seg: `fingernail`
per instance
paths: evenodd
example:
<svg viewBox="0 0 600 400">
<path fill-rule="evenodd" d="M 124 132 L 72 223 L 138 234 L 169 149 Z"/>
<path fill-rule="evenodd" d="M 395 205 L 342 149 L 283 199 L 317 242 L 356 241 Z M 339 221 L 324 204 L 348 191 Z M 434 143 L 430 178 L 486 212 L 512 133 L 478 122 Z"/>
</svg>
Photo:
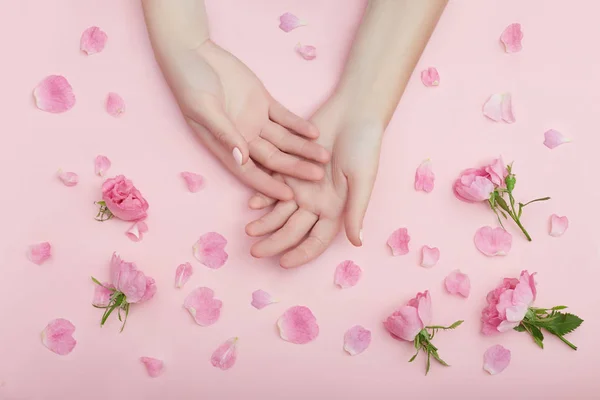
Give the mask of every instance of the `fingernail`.
<svg viewBox="0 0 600 400">
<path fill-rule="evenodd" d="M 239 148 L 235 147 L 232 152 L 233 156 L 235 160 L 238 165 L 242 165 L 242 154 Z"/>
<path fill-rule="evenodd" d="M 362 228 L 359 232 L 359 239 L 362 245 L 363 239 L 363 231 Z"/>
</svg>

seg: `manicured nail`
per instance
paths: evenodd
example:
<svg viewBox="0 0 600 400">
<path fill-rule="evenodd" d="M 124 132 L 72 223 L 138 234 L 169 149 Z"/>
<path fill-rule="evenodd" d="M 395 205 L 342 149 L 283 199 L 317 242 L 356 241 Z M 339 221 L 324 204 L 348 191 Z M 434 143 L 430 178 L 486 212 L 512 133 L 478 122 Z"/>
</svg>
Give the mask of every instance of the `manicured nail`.
<svg viewBox="0 0 600 400">
<path fill-rule="evenodd" d="M 233 156 L 235 160 L 238 165 L 242 165 L 242 154 L 239 148 L 235 147 L 232 152 Z"/>
<path fill-rule="evenodd" d="M 359 232 L 359 239 L 362 245 L 363 241 L 363 231 L 362 228 Z"/>
</svg>

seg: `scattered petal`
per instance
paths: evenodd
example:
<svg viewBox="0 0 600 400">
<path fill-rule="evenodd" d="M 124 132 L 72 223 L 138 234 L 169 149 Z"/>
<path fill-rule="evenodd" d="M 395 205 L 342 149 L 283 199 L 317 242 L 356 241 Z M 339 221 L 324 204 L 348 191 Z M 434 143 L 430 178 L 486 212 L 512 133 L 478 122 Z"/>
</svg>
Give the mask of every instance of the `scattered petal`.
<svg viewBox="0 0 600 400">
<path fill-rule="evenodd" d="M 179 265 L 176 270 L 175 283 L 175 288 L 182 288 L 189 279 L 193 273 L 192 265 L 188 262 Z"/>
<path fill-rule="evenodd" d="M 116 117 L 120 116 L 121 114 L 125 112 L 125 103 L 122 97 L 118 93 L 109 92 L 107 97 L 106 104 L 106 110 L 111 116 Z"/>
<path fill-rule="evenodd" d="M 352 287 L 356 285 L 360 279 L 362 273 L 362 269 L 356 264 L 353 261 L 347 260 L 339 264 L 336 268 L 334 276 L 334 283 L 341 288 L 347 288 Z"/>
<path fill-rule="evenodd" d="M 418 191 L 423 191 L 427 193 L 431 192 L 434 188 L 435 175 L 432 170 L 432 163 L 430 159 L 425 159 L 416 170 L 415 179 L 415 189 Z"/>
<path fill-rule="evenodd" d="M 440 252 L 438 248 L 434 247 L 432 248 L 428 246 L 423 246 L 421 250 L 422 255 L 421 262 L 421 266 L 426 268 L 430 268 L 436 265 L 439 260 L 440 256 Z"/>
<path fill-rule="evenodd" d="M 132 241 L 137 242 L 141 241 L 143 238 L 144 233 L 148 232 L 148 228 L 147 224 L 143 221 L 139 221 L 135 223 L 134 223 L 126 233 L 126 234 Z"/>
<path fill-rule="evenodd" d="M 27 258 L 32 262 L 38 265 L 40 265 L 51 257 L 51 246 L 49 242 L 42 242 L 29 246 L 27 253 Z"/>
<path fill-rule="evenodd" d="M 63 172 L 62 170 L 58 170 L 58 177 L 62 182 L 65 186 L 71 187 L 77 185 L 79 180 L 79 178 L 77 174 L 73 172 Z"/>
<path fill-rule="evenodd" d="M 95 164 L 94 162 L 95 170 L 95 174 L 102 177 L 108 170 L 111 166 L 111 162 L 107 157 L 102 155 L 98 155 L 95 159 Z"/>
<path fill-rule="evenodd" d="M 114 292 L 114 286 L 108 282 L 103 282 L 101 286 L 97 284 L 93 285 L 95 286 L 94 296 L 92 302 L 93 305 L 99 307 L 105 307 L 110 303 L 110 298 Z"/>
<path fill-rule="evenodd" d="M 319 327 L 315 317 L 309 308 L 302 306 L 295 306 L 290 308 L 278 319 L 277 324 L 282 339 L 289 342 L 297 344 L 305 344 L 315 339 L 319 333 Z"/>
<path fill-rule="evenodd" d="M 399 228 L 391 234 L 387 242 L 388 246 L 391 248 L 393 256 L 404 255 L 408 253 L 409 249 L 408 245 L 410 240 L 410 236 L 409 236 L 406 228 Z"/>
<path fill-rule="evenodd" d="M 507 255 L 511 248 L 512 240 L 512 235 L 500 227 L 493 228 L 486 226 L 477 230 L 474 239 L 475 246 L 480 252 L 487 256 L 503 256 Z"/>
<path fill-rule="evenodd" d="M 344 336 L 344 350 L 352 356 L 360 354 L 368 348 L 371 342 L 371 332 L 360 325 L 356 325 L 347 331 Z"/>
<path fill-rule="evenodd" d="M 161 375 L 164 371 L 164 364 L 162 360 L 157 359 L 149 357 L 140 357 L 140 360 L 144 365 L 149 376 L 153 378 Z"/>
<path fill-rule="evenodd" d="M 571 142 L 571 140 L 559 132 L 555 130 L 551 129 L 544 133 L 545 140 L 544 140 L 543 144 L 550 149 L 553 149 L 563 144 Z"/>
<path fill-rule="evenodd" d="M 293 14 L 287 12 L 280 16 L 280 23 L 279 28 L 285 32 L 289 32 L 296 28 L 307 25 L 307 23 L 301 20 Z"/>
<path fill-rule="evenodd" d="M 76 100 L 71 86 L 65 77 L 58 75 L 49 75 L 34 88 L 33 95 L 38 109 L 52 113 L 60 113 L 68 111 L 75 105 Z"/>
<path fill-rule="evenodd" d="M 440 81 L 440 77 L 438 72 L 436 68 L 432 67 L 430 67 L 421 72 L 421 79 L 424 85 L 428 87 L 437 86 L 439 85 Z"/>
<path fill-rule="evenodd" d="M 459 294 L 466 298 L 469 296 L 471 287 L 470 282 L 468 275 L 464 274 L 457 269 L 451 272 L 445 279 L 444 283 L 447 291 L 451 294 Z"/>
<path fill-rule="evenodd" d="M 211 357 L 211 364 L 216 367 L 222 370 L 227 370 L 234 366 L 237 359 L 237 344 L 238 338 L 234 337 L 229 339 L 218 347 L 213 353 Z"/>
<path fill-rule="evenodd" d="M 181 175 L 187 185 L 189 191 L 193 193 L 197 192 L 204 187 L 204 177 L 198 174 L 190 172 L 182 172 Z"/>
<path fill-rule="evenodd" d="M 107 40 L 108 39 L 107 34 L 98 27 L 93 26 L 83 31 L 80 42 L 80 49 L 88 55 L 90 55 L 101 52 L 104 48 Z"/>
<path fill-rule="evenodd" d="M 552 214 L 550 220 L 550 230 L 549 235 L 556 237 L 563 235 L 567 229 L 569 225 L 569 219 L 565 216 L 559 216 L 555 214 Z"/>
<path fill-rule="evenodd" d="M 252 300 L 251 305 L 257 309 L 261 309 L 269 305 L 277 302 L 269 293 L 262 290 L 257 290 L 252 293 Z"/>
<path fill-rule="evenodd" d="M 42 332 L 42 342 L 48 349 L 57 354 L 62 355 L 67 355 L 73 350 L 77 342 L 73 337 L 73 334 L 76 328 L 70 321 L 62 318 L 58 318 L 49 322 L 48 324 Z"/>
<path fill-rule="evenodd" d="M 523 34 L 521 30 L 521 25 L 518 23 L 514 23 L 507 26 L 502 33 L 500 39 L 504 46 L 507 53 L 514 53 L 518 52 L 522 50 L 522 44 Z"/>
<path fill-rule="evenodd" d="M 214 324 L 219 319 L 222 306 L 222 302 L 219 300 L 214 298 L 214 290 L 204 287 L 198 287 L 187 296 L 184 302 L 184 306 L 194 318 L 197 324 L 205 327 Z"/>
<path fill-rule="evenodd" d="M 500 94 L 493 94 L 485 103 L 483 107 L 483 115 L 496 122 L 503 121 L 507 123 L 513 123 L 516 121 L 512 107 L 512 97 L 510 93 L 504 93 Z"/>
<path fill-rule="evenodd" d="M 484 354 L 484 360 L 483 369 L 492 375 L 498 374 L 508 367 L 510 363 L 511 359 L 511 354 L 510 350 L 506 349 L 501 345 L 494 345 L 487 350 Z"/>
<path fill-rule="evenodd" d="M 305 60 L 312 60 L 317 57 L 316 56 L 316 47 L 309 45 L 303 45 L 299 43 L 295 46 L 295 48 L 296 52 L 302 56 Z"/>
<path fill-rule="evenodd" d="M 228 259 L 228 255 L 224 249 L 228 241 L 220 234 L 214 232 L 210 232 L 201 236 L 197 242 L 193 245 L 193 254 L 196 259 L 206 266 L 212 269 L 218 269 L 222 267 Z"/>
</svg>

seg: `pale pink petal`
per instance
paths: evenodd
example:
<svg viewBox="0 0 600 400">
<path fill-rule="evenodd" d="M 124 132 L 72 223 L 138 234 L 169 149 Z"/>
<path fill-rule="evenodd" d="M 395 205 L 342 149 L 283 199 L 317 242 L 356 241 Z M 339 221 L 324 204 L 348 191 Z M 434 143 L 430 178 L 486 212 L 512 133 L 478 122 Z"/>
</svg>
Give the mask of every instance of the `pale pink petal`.
<svg viewBox="0 0 600 400">
<path fill-rule="evenodd" d="M 502 118 L 505 122 L 509 123 L 513 123 L 516 121 L 513 110 L 512 103 L 512 97 L 510 93 L 504 93 L 502 99 L 501 110 L 502 108 Z"/>
<path fill-rule="evenodd" d="M 436 68 L 432 67 L 430 67 L 421 72 L 421 79 L 424 85 L 428 87 L 437 86 L 439 85 L 440 81 L 440 77 L 438 72 Z"/>
<path fill-rule="evenodd" d="M 496 122 L 503 121 L 509 123 L 514 123 L 515 119 L 512 107 L 512 97 L 510 93 L 504 93 L 500 94 L 493 94 L 486 102 L 483 107 L 483 115 Z"/>
<path fill-rule="evenodd" d="M 425 326 L 419 316 L 417 308 L 406 305 L 408 306 L 403 306 L 396 311 L 384 321 L 384 325 L 389 332 L 395 337 L 408 341 L 413 341 L 415 337 Z"/>
<path fill-rule="evenodd" d="M 565 216 L 559 216 L 555 214 L 552 214 L 550 220 L 550 230 L 549 235 L 556 237 L 560 236 L 565 233 L 569 225 L 569 219 Z"/>
<path fill-rule="evenodd" d="M 97 175 L 102 177 L 108 170 L 111 166 L 111 162 L 107 157 L 102 155 L 98 155 L 95 159 L 94 163 L 95 173 Z"/>
<path fill-rule="evenodd" d="M 205 287 L 198 287 L 187 296 L 184 302 L 184 306 L 191 314 L 198 325 L 205 326 L 209 326 L 218 321 L 223 303 L 219 300 L 214 298 L 214 294 L 213 290 Z"/>
<path fill-rule="evenodd" d="M 521 30 L 521 25 L 518 23 L 514 23 L 507 26 L 502 33 L 500 39 L 504 46 L 507 53 L 513 53 L 518 52 L 522 50 L 522 44 L 523 34 Z"/>
<path fill-rule="evenodd" d="M 192 265 L 188 262 L 179 265 L 176 270 L 175 283 L 175 288 L 182 288 L 189 279 L 193 273 Z"/>
<path fill-rule="evenodd" d="M 106 104 L 106 110 L 108 114 L 114 117 L 117 117 L 124 113 L 126 109 L 124 100 L 118 93 L 109 92 L 107 97 Z"/>
<path fill-rule="evenodd" d="M 299 43 L 295 46 L 295 48 L 296 52 L 302 56 L 305 60 L 312 60 L 317 57 L 316 56 L 316 49 L 314 46 L 308 45 L 303 45 Z"/>
<path fill-rule="evenodd" d="M 334 276 L 334 283 L 341 288 L 347 288 L 352 287 L 356 285 L 360 279 L 362 273 L 362 269 L 356 264 L 353 261 L 347 260 L 339 264 L 336 268 Z"/>
<path fill-rule="evenodd" d="M 193 193 L 197 192 L 204 187 L 204 177 L 198 174 L 190 172 L 182 172 L 181 175 L 183 179 L 184 179 L 189 191 Z"/>
<path fill-rule="evenodd" d="M 498 374 L 508 367 L 510 363 L 511 359 L 511 352 L 507 349 L 500 345 L 494 345 L 487 350 L 484 354 L 484 358 L 483 369 L 492 375 Z"/>
<path fill-rule="evenodd" d="M 153 378 L 161 375 L 164 371 L 164 365 L 163 361 L 155 358 L 147 357 L 140 357 L 140 360 L 144 365 L 149 376 Z"/>
<path fill-rule="evenodd" d="M 410 236 L 409 236 L 406 228 L 399 228 L 391 234 L 387 242 L 388 246 L 391 248 L 393 256 L 404 255 L 408 253 L 409 249 L 408 245 L 410 241 Z"/>
<path fill-rule="evenodd" d="M 297 27 L 306 26 L 306 22 L 303 21 L 293 14 L 287 12 L 280 16 L 280 23 L 279 28 L 285 32 L 289 32 Z"/>
<path fill-rule="evenodd" d="M 92 26 L 84 31 L 82 34 L 80 42 L 80 49 L 87 54 L 90 55 L 101 52 L 104 48 L 108 38 L 106 33 L 96 26 Z"/>
<path fill-rule="evenodd" d="M 70 110 L 75 104 L 76 100 L 71 86 L 65 77 L 57 75 L 51 75 L 47 77 L 34 88 L 33 95 L 38 109 L 53 113 L 61 113 Z"/>
<path fill-rule="evenodd" d="M 430 159 L 425 159 L 420 165 L 417 169 L 415 175 L 415 189 L 418 191 L 423 191 L 427 193 L 431 192 L 434 188 L 435 175 L 432 170 L 432 163 Z"/>
<path fill-rule="evenodd" d="M 545 140 L 544 140 L 543 144 L 550 149 L 553 149 L 563 144 L 571 142 L 571 139 L 567 138 L 561 133 L 555 130 L 551 129 L 544 133 Z"/>
<path fill-rule="evenodd" d="M 32 262 L 38 265 L 40 265 L 51 257 L 51 246 L 49 242 L 43 242 L 41 243 L 34 244 L 28 247 L 27 254 L 27 258 Z"/>
<path fill-rule="evenodd" d="M 211 357 L 211 364 L 216 367 L 222 370 L 227 370 L 234 366 L 237 359 L 237 346 L 238 338 L 234 337 L 229 339 L 218 347 L 213 353 Z"/>
<path fill-rule="evenodd" d="M 58 177 L 62 182 L 65 186 L 71 187 L 77 185 L 79 180 L 79 178 L 77 174 L 73 172 L 63 172 L 62 170 L 58 170 Z"/>
<path fill-rule="evenodd" d="M 206 266 L 212 269 L 217 269 L 222 267 L 228 259 L 228 255 L 224 249 L 228 241 L 220 234 L 214 232 L 210 232 L 201 236 L 197 242 L 193 245 L 193 254 L 196 259 Z"/>
<path fill-rule="evenodd" d="M 469 296 L 471 287 L 470 282 L 469 276 L 463 273 L 458 270 L 454 270 L 446 277 L 444 282 L 447 291 L 451 294 L 459 294 L 466 298 Z"/>
<path fill-rule="evenodd" d="M 115 287 L 108 282 L 103 282 L 102 286 L 95 284 L 95 288 L 94 295 L 92 302 L 93 306 L 104 307 L 109 304 L 110 298 L 114 292 L 114 291 L 110 289 Z"/>
<path fill-rule="evenodd" d="M 371 332 L 360 325 L 356 325 L 347 331 L 344 336 L 344 350 L 352 356 L 360 354 L 368 348 L 371 342 Z"/>
<path fill-rule="evenodd" d="M 305 344 L 315 339 L 319 333 L 319 327 L 315 317 L 309 308 L 302 306 L 295 306 L 290 308 L 278 319 L 277 324 L 281 338 L 286 341 L 297 344 Z"/>
<path fill-rule="evenodd" d="M 154 297 L 157 291 L 157 288 L 156 283 L 154 279 L 150 277 L 146 277 L 146 286 L 145 291 L 142 297 L 137 303 L 141 303 L 149 300 Z"/>
<path fill-rule="evenodd" d="M 49 322 L 48 324 L 42 332 L 42 343 L 50 350 L 59 355 L 67 355 L 73 350 L 77 342 L 73 337 L 73 334 L 76 328 L 70 321 L 62 318 L 58 318 Z"/>
<path fill-rule="evenodd" d="M 130 239 L 135 242 L 141 241 L 143 238 L 144 233 L 148 232 L 148 228 L 147 224 L 143 221 L 139 221 L 135 223 L 134 223 L 126 233 L 127 237 Z"/>
<path fill-rule="evenodd" d="M 271 304 L 278 302 L 278 301 L 274 299 L 269 293 L 262 290 L 257 290 L 252 293 L 252 300 L 251 305 L 257 309 L 261 309 Z"/>
<path fill-rule="evenodd" d="M 438 248 L 434 247 L 432 248 L 428 246 L 423 246 L 422 251 L 421 266 L 426 268 L 430 268 L 436 265 L 439 260 L 440 256 L 440 252 Z"/>
<path fill-rule="evenodd" d="M 512 240 L 512 235 L 501 227 L 493 228 L 486 226 L 477 230 L 477 231 L 474 237 L 474 242 L 477 249 L 486 256 L 503 256 L 507 255 L 511 248 Z"/>
</svg>

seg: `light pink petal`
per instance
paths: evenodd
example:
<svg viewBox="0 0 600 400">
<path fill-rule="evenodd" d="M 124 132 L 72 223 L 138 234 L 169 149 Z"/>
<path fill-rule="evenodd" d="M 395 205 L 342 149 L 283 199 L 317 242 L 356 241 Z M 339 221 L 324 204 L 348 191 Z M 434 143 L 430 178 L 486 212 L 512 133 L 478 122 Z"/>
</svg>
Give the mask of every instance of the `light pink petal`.
<svg viewBox="0 0 600 400">
<path fill-rule="evenodd" d="M 70 110 L 75 104 L 76 100 L 71 86 L 65 77 L 57 75 L 51 75 L 47 77 L 34 88 L 33 95 L 38 109 L 53 113 L 61 113 Z"/>
<path fill-rule="evenodd" d="M 563 144 L 571 142 L 571 140 L 556 130 L 550 129 L 544 133 L 545 140 L 544 140 L 543 144 L 550 149 L 553 149 Z"/>
<path fill-rule="evenodd" d="M 137 242 L 142 240 L 143 238 L 144 233 L 148 232 L 148 228 L 147 224 L 143 221 L 139 221 L 135 223 L 134 223 L 126 233 L 126 234 L 132 241 Z"/>
<path fill-rule="evenodd" d="M 155 358 L 147 357 L 140 357 L 140 360 L 144 365 L 149 376 L 153 378 L 161 375 L 164 371 L 164 365 L 163 361 Z"/>
<path fill-rule="evenodd" d="M 430 268 L 436 265 L 439 260 L 440 256 L 440 252 L 438 248 L 434 247 L 432 248 L 428 246 L 422 246 L 422 257 L 421 266 L 426 268 Z"/>
<path fill-rule="evenodd" d="M 80 49 L 88 55 L 90 55 L 101 52 L 104 48 L 108 38 L 106 33 L 96 26 L 92 26 L 84 31 L 82 34 L 80 42 Z"/>
<path fill-rule="evenodd" d="M 277 324 L 281 338 L 286 341 L 297 344 L 305 344 L 315 339 L 319 333 L 319 327 L 316 319 L 310 309 L 304 306 L 295 306 L 290 308 L 278 319 Z"/>
<path fill-rule="evenodd" d="M 515 119 L 512 107 L 512 97 L 510 93 L 504 93 L 500 94 L 493 94 L 486 102 L 483 107 L 483 115 L 496 122 L 503 121 L 509 123 L 514 123 Z"/>
<path fill-rule="evenodd" d="M 516 120 L 514 116 L 514 114 L 512 104 L 512 97 L 510 93 L 504 93 L 502 99 L 501 107 L 502 113 L 502 119 L 507 123 L 514 123 Z"/>
<path fill-rule="evenodd" d="M 368 348 L 371 342 L 371 332 L 360 325 L 356 325 L 351 328 L 345 333 L 344 338 L 344 350 L 352 356 L 360 354 Z"/>
<path fill-rule="evenodd" d="M 280 23 L 279 28 L 285 32 L 289 32 L 297 27 L 306 26 L 306 22 L 303 21 L 293 14 L 287 12 L 280 16 Z"/>
<path fill-rule="evenodd" d="M 107 157 L 102 155 L 98 155 L 95 159 L 94 163 L 95 173 L 97 175 L 102 177 L 108 170 L 111 166 L 111 162 Z"/>
<path fill-rule="evenodd" d="M 157 287 L 154 279 L 150 277 L 146 277 L 146 286 L 144 294 L 140 300 L 139 299 L 138 303 L 141 303 L 149 300 L 154 297 L 157 291 Z"/>
<path fill-rule="evenodd" d="M 193 245 L 193 254 L 196 259 L 206 266 L 212 269 L 218 269 L 222 267 L 228 259 L 228 255 L 224 249 L 228 241 L 220 234 L 214 232 L 210 232 L 201 236 L 197 242 Z"/>
<path fill-rule="evenodd" d="M 204 177 L 198 174 L 190 172 L 182 172 L 181 175 L 183 179 L 184 179 L 189 191 L 193 193 L 197 192 L 204 187 Z"/>
<path fill-rule="evenodd" d="M 428 87 L 437 86 L 439 85 L 440 81 L 440 77 L 438 72 L 436 68 L 432 67 L 430 67 L 421 72 L 421 79 L 424 85 Z"/>
<path fill-rule="evenodd" d="M 277 302 L 269 293 L 262 290 L 257 290 L 252 293 L 252 300 L 251 305 L 257 309 L 261 309 L 269 305 Z"/>
<path fill-rule="evenodd" d="M 569 219 L 565 216 L 559 216 L 555 214 L 552 214 L 550 220 L 550 230 L 549 234 L 554 237 L 557 237 L 563 235 L 567 229 L 569 225 Z"/>
<path fill-rule="evenodd" d="M 214 324 L 219 319 L 222 306 L 222 302 L 219 300 L 214 298 L 214 294 L 213 290 L 205 287 L 198 287 L 187 296 L 184 302 L 184 307 L 190 312 L 197 324 L 205 327 Z"/>
<path fill-rule="evenodd" d="M 518 52 L 522 50 L 522 44 L 523 34 L 521 30 L 521 25 L 518 23 L 514 23 L 507 26 L 502 33 L 500 39 L 504 46 L 507 53 L 513 53 Z"/>
<path fill-rule="evenodd" d="M 469 296 L 471 287 L 470 282 L 469 276 L 459 271 L 461 270 L 454 270 L 446 277 L 444 283 L 447 291 L 451 294 L 459 294 L 466 298 Z"/>
<path fill-rule="evenodd" d="M 188 262 L 179 265 L 176 270 L 175 283 L 175 288 L 182 288 L 189 279 L 193 273 L 192 265 Z"/>
<path fill-rule="evenodd" d="M 424 328 L 424 324 L 419 316 L 417 308 L 407 305 L 401 307 L 384 321 L 384 325 L 389 332 L 395 337 L 408 341 L 413 341 L 416 335 Z"/>
<path fill-rule="evenodd" d="M 34 244 L 28 247 L 27 254 L 27 258 L 32 262 L 38 265 L 40 265 L 51 257 L 51 246 L 49 242 L 43 242 L 41 243 Z"/>
<path fill-rule="evenodd" d="M 237 359 L 237 343 L 239 339 L 236 337 L 229 339 L 218 347 L 213 353 L 211 357 L 211 364 L 216 367 L 222 370 L 227 370 L 234 366 Z"/>
<path fill-rule="evenodd" d="M 48 324 L 42 332 L 42 343 L 50 350 L 59 355 L 67 355 L 73 350 L 77 342 L 73 337 L 73 334 L 76 328 L 70 321 L 62 318 L 58 318 L 49 322 Z"/>
<path fill-rule="evenodd" d="M 305 60 L 312 60 L 317 57 L 316 56 L 316 47 L 309 45 L 303 45 L 299 43 L 295 46 L 295 48 L 296 52 L 302 56 Z"/>
<path fill-rule="evenodd" d="M 477 249 L 486 256 L 503 256 L 507 255 L 511 248 L 512 240 L 512 235 L 500 227 L 493 228 L 486 226 L 478 229 L 474 237 L 474 242 Z"/>
<path fill-rule="evenodd" d="M 110 288 L 114 288 L 114 286 L 108 282 L 103 282 L 103 286 L 95 284 L 95 288 L 94 295 L 92 302 L 93 305 L 100 307 L 104 307 L 108 305 L 110 298 L 114 292 L 113 290 L 110 290 Z"/>
<path fill-rule="evenodd" d="M 334 283 L 341 288 L 347 288 L 352 287 L 356 285 L 360 279 L 362 273 L 362 269 L 356 264 L 353 261 L 347 260 L 339 264 L 336 268 L 334 276 Z"/>
<path fill-rule="evenodd" d="M 427 193 L 431 192 L 434 188 L 435 175 L 432 170 L 432 164 L 430 159 L 425 159 L 420 165 L 417 169 L 415 175 L 415 189 L 418 191 L 423 191 Z"/>
<path fill-rule="evenodd" d="M 391 234 L 387 242 L 388 246 L 391 248 L 393 256 L 404 255 L 408 253 L 409 249 L 408 245 L 410 241 L 410 236 L 408 235 L 407 228 L 399 228 Z"/>
<path fill-rule="evenodd" d="M 114 117 L 117 117 L 124 113 L 126 109 L 124 100 L 120 95 L 116 93 L 110 92 L 107 97 L 106 104 L 106 110 L 108 114 Z"/>
<path fill-rule="evenodd" d="M 507 349 L 500 345 L 494 345 L 487 350 L 484 354 L 484 358 L 483 369 L 492 375 L 498 374 L 508 367 L 510 363 L 511 359 L 511 352 Z"/>
<path fill-rule="evenodd" d="M 63 172 L 62 170 L 58 170 L 58 177 L 62 182 L 65 186 L 71 187 L 77 185 L 79 180 L 79 178 L 77 174 L 73 172 Z"/>
</svg>

